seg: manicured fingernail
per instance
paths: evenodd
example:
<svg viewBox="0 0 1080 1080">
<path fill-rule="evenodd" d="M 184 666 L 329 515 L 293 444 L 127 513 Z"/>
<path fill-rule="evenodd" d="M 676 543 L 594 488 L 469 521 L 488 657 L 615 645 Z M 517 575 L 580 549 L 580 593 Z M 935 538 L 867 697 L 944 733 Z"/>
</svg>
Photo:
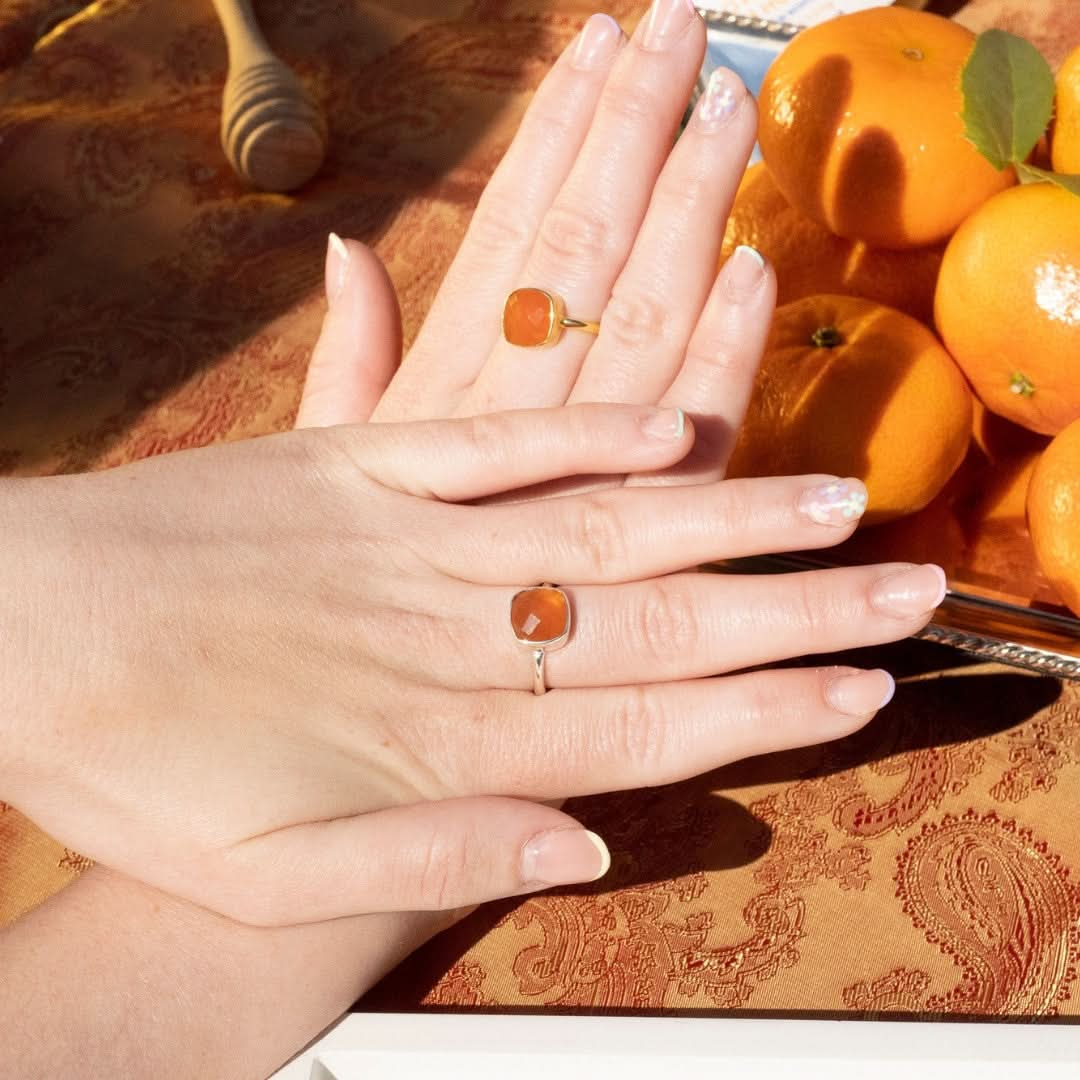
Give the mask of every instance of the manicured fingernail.
<svg viewBox="0 0 1080 1080">
<path fill-rule="evenodd" d="M 654 0 L 645 18 L 642 39 L 642 47 L 651 51 L 661 51 L 670 47 L 685 30 L 692 20 L 699 18 L 692 0 Z"/>
<path fill-rule="evenodd" d="M 849 716 L 863 716 L 876 712 L 891 701 L 895 692 L 895 681 L 888 671 L 877 669 L 837 677 L 826 684 L 824 691 L 825 700 L 834 709 Z"/>
<path fill-rule="evenodd" d="M 797 510 L 819 525 L 843 527 L 859 519 L 865 511 L 867 504 L 867 490 L 862 482 L 854 478 L 829 481 L 808 489 L 800 496 Z"/>
<path fill-rule="evenodd" d="M 325 286 L 328 302 L 331 306 L 344 291 L 350 258 L 348 248 L 340 237 L 335 233 L 331 232 L 328 239 L 325 275 Z"/>
<path fill-rule="evenodd" d="M 541 833 L 527 842 L 522 855 L 522 882 L 533 885 L 559 885 L 593 881 L 605 876 L 612 862 L 605 842 L 593 832 L 579 828 L 564 828 Z"/>
<path fill-rule="evenodd" d="M 730 69 L 718 68 L 710 74 L 705 91 L 697 103 L 694 114 L 694 121 L 698 129 L 708 133 L 719 131 L 739 110 L 747 93 L 742 82 Z"/>
<path fill-rule="evenodd" d="M 683 437 L 685 430 L 685 414 L 681 408 L 665 408 L 653 410 L 642 420 L 641 427 L 645 435 L 650 438 L 666 441 L 675 441 Z"/>
<path fill-rule="evenodd" d="M 907 618 L 927 615 L 939 606 L 946 594 L 947 586 L 945 573 L 938 565 L 925 564 L 889 575 L 876 583 L 871 592 L 870 599 L 871 605 L 881 613 L 898 618 Z"/>
<path fill-rule="evenodd" d="M 766 263 L 762 255 L 753 247 L 746 245 L 738 245 L 727 261 L 723 269 L 724 281 L 728 294 L 735 300 L 743 299 L 753 293 L 761 284 L 764 279 Z"/>
<path fill-rule="evenodd" d="M 570 59 L 571 65 L 580 70 L 593 70 L 606 66 L 616 52 L 623 35 L 621 28 L 615 19 L 605 14 L 594 14 L 586 21 L 571 50 Z"/>
</svg>

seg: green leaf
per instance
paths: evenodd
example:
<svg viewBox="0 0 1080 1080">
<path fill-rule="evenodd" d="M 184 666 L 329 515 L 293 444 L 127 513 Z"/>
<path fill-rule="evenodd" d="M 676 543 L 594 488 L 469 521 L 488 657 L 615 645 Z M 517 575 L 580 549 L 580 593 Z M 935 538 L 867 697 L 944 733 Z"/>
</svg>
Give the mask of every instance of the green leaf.
<svg viewBox="0 0 1080 1080">
<path fill-rule="evenodd" d="M 1080 175 L 1056 173 L 1023 163 L 1018 163 L 1016 167 L 1017 175 L 1022 183 L 1051 182 L 1080 197 Z"/>
<path fill-rule="evenodd" d="M 1047 127 L 1052 113 L 1055 89 L 1054 77 L 1049 64 L 1037 49 L 1024 39 L 995 28 L 979 35 L 962 73 L 965 135 L 982 155 L 999 171 L 1011 162 L 1024 162 Z"/>
</svg>

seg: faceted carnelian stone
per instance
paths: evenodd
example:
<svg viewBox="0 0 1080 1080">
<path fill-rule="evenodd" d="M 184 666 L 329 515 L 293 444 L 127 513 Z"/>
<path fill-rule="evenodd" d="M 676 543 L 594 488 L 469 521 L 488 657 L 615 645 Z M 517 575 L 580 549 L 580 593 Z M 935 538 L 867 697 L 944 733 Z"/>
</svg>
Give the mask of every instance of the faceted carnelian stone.
<svg viewBox="0 0 1080 1080">
<path fill-rule="evenodd" d="M 542 290 L 533 288 L 524 288 L 513 291 L 507 298 L 503 315 L 503 331 L 506 341 L 516 346 L 529 347 L 541 346 L 547 343 L 554 327 L 556 313 L 552 298 Z"/>
<path fill-rule="evenodd" d="M 511 606 L 511 624 L 518 642 L 537 645 L 554 642 L 568 633 L 570 625 L 570 612 L 567 598 L 563 592 L 556 588 L 544 586 L 527 589 L 517 593 L 513 598 Z"/>
</svg>

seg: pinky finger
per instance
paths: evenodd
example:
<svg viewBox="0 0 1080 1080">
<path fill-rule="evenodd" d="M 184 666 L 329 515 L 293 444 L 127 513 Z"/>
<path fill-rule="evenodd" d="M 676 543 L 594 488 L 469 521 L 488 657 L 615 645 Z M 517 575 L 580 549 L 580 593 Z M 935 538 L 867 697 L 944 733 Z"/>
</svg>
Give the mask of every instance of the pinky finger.
<svg viewBox="0 0 1080 1080">
<path fill-rule="evenodd" d="M 733 252 L 719 274 L 689 344 L 683 366 L 660 403 L 681 407 L 694 418 L 697 435 L 692 453 L 675 468 L 654 475 L 632 478 L 629 483 L 643 484 L 702 483 L 722 479 L 747 408 L 756 375 L 766 343 L 775 303 L 776 281 L 772 268 L 755 249 L 742 245 Z"/>
<path fill-rule="evenodd" d="M 228 852 L 226 885 L 197 900 L 243 923 L 272 926 L 387 911 L 448 910 L 561 885 L 593 881 L 605 875 L 611 863 L 604 841 L 561 811 L 541 804 L 509 798 L 475 797 L 403 806 L 352 817 L 291 827 L 246 841 Z"/>
</svg>

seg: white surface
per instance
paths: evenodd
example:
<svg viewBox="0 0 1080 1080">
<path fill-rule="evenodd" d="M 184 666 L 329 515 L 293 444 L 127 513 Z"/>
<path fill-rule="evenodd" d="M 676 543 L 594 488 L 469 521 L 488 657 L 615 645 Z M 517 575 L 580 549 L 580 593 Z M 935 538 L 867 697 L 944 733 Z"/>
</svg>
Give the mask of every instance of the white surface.
<svg viewBox="0 0 1080 1080">
<path fill-rule="evenodd" d="M 274 1076 L 274 1080 L 610 1080 L 655 1080 L 669 1074 L 664 1065 L 675 1065 L 680 1075 L 751 1080 L 1060 1080 L 1080 1077 L 1080 1027 L 1068 1025 L 913 1023 L 826 1021 L 424 1014 L 351 1014 L 318 1043 Z"/>
</svg>

